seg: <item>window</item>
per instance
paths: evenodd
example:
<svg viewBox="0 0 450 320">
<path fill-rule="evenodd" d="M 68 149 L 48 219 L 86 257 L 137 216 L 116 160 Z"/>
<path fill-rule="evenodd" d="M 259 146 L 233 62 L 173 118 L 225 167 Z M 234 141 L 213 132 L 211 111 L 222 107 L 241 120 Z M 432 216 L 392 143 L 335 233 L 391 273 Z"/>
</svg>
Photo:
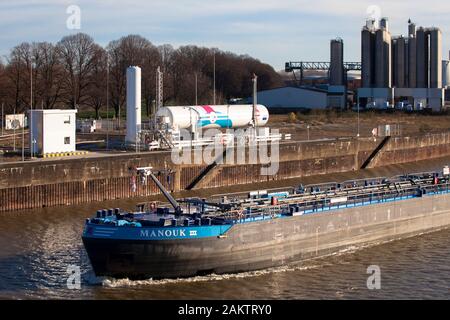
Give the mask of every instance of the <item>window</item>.
<svg viewBox="0 0 450 320">
<path fill-rule="evenodd" d="M 64 144 L 70 144 L 70 137 L 64 137 Z"/>
<path fill-rule="evenodd" d="M 64 124 L 70 124 L 70 116 L 64 116 Z"/>
</svg>

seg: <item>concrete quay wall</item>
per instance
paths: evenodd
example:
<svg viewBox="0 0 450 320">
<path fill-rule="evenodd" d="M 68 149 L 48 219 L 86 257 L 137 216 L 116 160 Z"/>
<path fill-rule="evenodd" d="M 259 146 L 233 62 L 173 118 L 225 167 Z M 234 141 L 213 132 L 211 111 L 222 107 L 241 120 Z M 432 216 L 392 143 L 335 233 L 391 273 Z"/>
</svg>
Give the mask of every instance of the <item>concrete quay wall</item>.
<svg viewBox="0 0 450 320">
<path fill-rule="evenodd" d="M 132 168 L 143 166 L 151 166 L 156 169 L 168 169 L 160 174 L 159 178 L 167 188 L 173 191 L 183 191 L 200 173 L 208 164 L 173 164 L 170 151 L 130 153 L 71 159 L 61 159 L 27 162 L 6 163 L 0 165 L 0 211 L 18 210 L 49 206 L 78 204 L 89 202 L 153 195 L 159 192 L 153 182 L 149 180 L 142 184 L 133 172 Z M 277 180 L 321 174 L 329 174 L 357 170 L 377 147 L 381 140 L 368 139 L 342 139 L 315 141 L 296 141 L 280 143 L 278 169 L 275 175 L 261 175 L 261 168 L 268 166 L 260 163 L 231 164 L 226 162 L 215 167 L 199 184 L 199 189 Z M 374 167 L 440 157 L 450 155 L 450 133 L 444 133 L 427 136 L 401 137 L 393 137 L 372 160 L 369 167 Z M 248 159 L 248 149 L 245 155 Z"/>
</svg>

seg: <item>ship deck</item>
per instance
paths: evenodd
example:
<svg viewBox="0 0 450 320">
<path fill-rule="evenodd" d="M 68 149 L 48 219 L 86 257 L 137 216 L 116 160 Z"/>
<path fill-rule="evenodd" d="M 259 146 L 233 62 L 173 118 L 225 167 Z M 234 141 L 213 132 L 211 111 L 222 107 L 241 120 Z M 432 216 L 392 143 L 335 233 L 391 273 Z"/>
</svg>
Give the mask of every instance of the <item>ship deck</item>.
<svg viewBox="0 0 450 320">
<path fill-rule="evenodd" d="M 168 206 L 155 203 L 138 204 L 138 212 L 125 212 L 118 209 L 99 210 L 95 218 L 89 219 L 89 223 L 106 225 L 140 227 L 159 227 L 229 225 L 252 222 L 270 219 L 322 212 L 394 201 L 399 201 L 429 195 L 448 193 L 450 189 L 449 176 L 431 172 L 392 177 L 388 179 L 383 177 L 361 180 L 346 181 L 341 183 L 331 182 L 326 184 L 302 186 L 281 189 L 261 190 L 249 193 L 239 193 L 213 196 L 208 201 L 197 199 L 181 199 L 179 203 L 184 203 L 181 214 L 171 211 Z"/>
</svg>

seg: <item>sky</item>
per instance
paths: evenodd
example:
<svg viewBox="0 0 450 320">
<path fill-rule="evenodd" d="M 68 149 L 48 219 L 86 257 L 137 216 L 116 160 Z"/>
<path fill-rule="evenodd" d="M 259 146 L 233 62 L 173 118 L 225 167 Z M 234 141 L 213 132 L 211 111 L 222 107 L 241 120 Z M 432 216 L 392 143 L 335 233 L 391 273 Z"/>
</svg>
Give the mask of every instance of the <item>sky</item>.
<svg viewBox="0 0 450 320">
<path fill-rule="evenodd" d="M 105 47 L 108 42 L 130 34 L 140 34 L 156 45 L 168 43 L 176 47 L 190 44 L 209 47 L 214 47 L 239 54 L 248 54 L 280 70 L 284 68 L 284 63 L 288 61 L 329 61 L 329 40 L 339 37 L 344 40 L 345 61 L 360 61 L 360 31 L 368 17 L 388 17 L 392 35 L 407 34 L 407 22 L 410 17 L 417 25 L 427 27 L 439 27 L 443 33 L 443 58 L 448 59 L 450 44 L 450 0 L 390 0 L 386 1 L 344 0 L 161 0 L 0 0 L 0 54 L 3 58 L 9 53 L 11 48 L 23 42 L 37 42 L 42 41 L 57 42 L 64 36 L 79 32 L 84 32 L 92 36 L 97 43 Z M 72 10 L 74 4 L 81 14 Z"/>
</svg>

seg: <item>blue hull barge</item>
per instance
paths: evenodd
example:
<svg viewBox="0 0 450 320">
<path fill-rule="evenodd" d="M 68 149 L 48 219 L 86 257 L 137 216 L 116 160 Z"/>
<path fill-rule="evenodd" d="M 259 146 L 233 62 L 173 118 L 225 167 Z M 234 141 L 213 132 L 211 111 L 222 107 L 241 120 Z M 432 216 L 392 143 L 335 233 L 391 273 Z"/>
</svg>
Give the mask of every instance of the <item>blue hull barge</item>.
<svg viewBox="0 0 450 320">
<path fill-rule="evenodd" d="M 298 187 L 281 190 L 263 190 L 245 194 L 222 195 L 208 200 L 193 198 L 175 200 L 158 181 L 149 168 L 139 168 L 138 173 L 152 178 L 169 201 L 170 207 L 155 203 L 139 204 L 137 212 L 125 212 L 119 209 L 99 210 L 94 218 L 87 219 L 82 237 L 83 242 L 96 276 L 137 279 L 152 279 L 187 277 L 199 275 L 243 272 L 279 266 L 311 258 L 330 254 L 350 247 L 383 242 L 444 228 L 450 226 L 450 185 L 447 167 L 443 173 L 423 173 L 387 178 L 380 178 Z"/>
</svg>

